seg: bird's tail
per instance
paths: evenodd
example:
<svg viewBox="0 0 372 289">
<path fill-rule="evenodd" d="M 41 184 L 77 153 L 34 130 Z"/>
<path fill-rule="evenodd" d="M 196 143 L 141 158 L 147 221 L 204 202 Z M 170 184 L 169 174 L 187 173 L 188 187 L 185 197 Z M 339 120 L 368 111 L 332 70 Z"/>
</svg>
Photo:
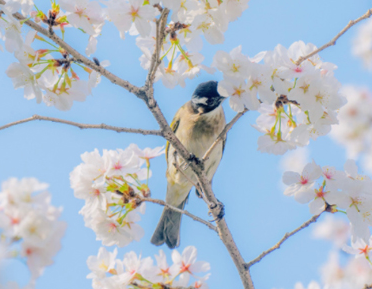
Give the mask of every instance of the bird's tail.
<svg viewBox="0 0 372 289">
<path fill-rule="evenodd" d="M 182 214 L 170 209 L 165 207 L 163 211 L 162 215 L 155 231 L 151 239 L 151 243 L 157 246 L 159 246 L 165 243 L 172 249 L 179 246 L 180 240 L 180 226 Z M 187 200 L 187 198 L 176 208 L 183 209 Z"/>
</svg>

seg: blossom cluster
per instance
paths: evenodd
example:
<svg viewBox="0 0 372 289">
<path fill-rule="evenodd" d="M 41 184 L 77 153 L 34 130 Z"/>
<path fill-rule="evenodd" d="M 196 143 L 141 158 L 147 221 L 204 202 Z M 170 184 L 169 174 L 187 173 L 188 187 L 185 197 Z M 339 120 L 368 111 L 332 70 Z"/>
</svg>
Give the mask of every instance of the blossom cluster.
<svg viewBox="0 0 372 289">
<path fill-rule="evenodd" d="M 48 106 L 54 106 L 60 110 L 69 110 L 72 106 L 74 101 L 84 101 L 100 81 L 100 75 L 96 72 L 79 64 L 62 48 L 51 43 L 32 30 L 26 36 L 24 40 L 21 34 L 22 30 L 23 22 L 14 18 L 12 14 L 21 8 L 24 13 L 29 12 L 32 1 L 14 1 L 9 1 L 4 5 L 0 5 L 1 14 L 0 15 L 0 36 L 5 42 L 5 48 L 16 57 L 19 62 L 15 62 L 10 65 L 6 71 L 6 73 L 12 80 L 15 89 L 24 88 L 24 97 L 29 100 L 36 99 L 37 103 L 43 102 Z M 66 26 L 77 25 L 76 22 L 85 23 L 84 20 L 88 21 L 86 17 L 82 15 L 75 17 L 69 11 L 65 15 L 60 9 L 60 5 L 52 1 L 52 9 L 48 12 L 49 18 L 40 10 L 30 12 L 31 16 L 38 22 L 51 24 L 53 28 L 57 28 L 61 29 L 63 35 Z M 81 80 L 75 69 L 82 69 L 89 74 L 88 80 Z M 49 46 L 42 49 L 34 50 L 31 46 L 35 40 Z M 72 3 L 66 3 L 69 1 L 61 1 L 61 6 L 68 10 Z M 109 61 L 103 61 L 99 64 L 104 67 L 109 65 Z M 95 19 L 92 15 L 89 21 L 96 25 Z M 86 29 L 90 34 L 90 30 L 85 25 L 80 25 Z M 88 45 L 87 51 L 88 55 L 92 45 Z M 99 35 L 100 29 L 97 30 L 94 35 Z M 102 26 L 97 24 L 97 28 Z M 4 31 L 3 36 L 1 31 Z"/>
<path fill-rule="evenodd" d="M 315 225 L 313 232 L 314 237 L 331 241 L 335 248 L 330 253 L 326 264 L 321 267 L 321 272 L 322 282 L 326 288 L 344 289 L 363 288 L 367 284 L 372 284 L 372 268 L 369 261 L 365 256 L 365 246 L 359 248 L 362 250 L 355 251 L 359 246 L 358 242 L 352 243 L 352 248 L 345 245 L 350 237 L 350 225 L 342 219 L 335 218 L 334 215 L 327 215 L 323 221 Z M 346 265 L 340 265 L 339 253 L 337 249 L 341 248 L 345 251 L 355 256 L 355 258 L 348 258 Z"/>
<path fill-rule="evenodd" d="M 306 146 L 311 138 L 315 140 L 318 136 L 327 134 L 331 129 L 331 125 L 337 123 L 336 112 L 346 102 L 339 92 L 340 84 L 334 76 L 333 70 L 337 68 L 334 64 L 323 62 L 317 54 L 296 65 L 297 60 L 317 49 L 315 45 L 299 41 L 294 43 L 287 49 L 281 45 L 277 45 L 273 51 L 262 52 L 251 58 L 244 55 L 240 46 L 227 53 L 219 50 L 214 58 L 213 66 L 223 73 L 223 79 L 218 86 L 219 93 L 224 96 L 230 96 L 230 107 L 239 112 L 245 109 L 256 110 L 260 113 L 255 127 L 261 132 L 266 134 L 258 138 L 258 150 L 275 154 L 282 154 L 289 150 L 294 149 L 298 146 Z"/>
<path fill-rule="evenodd" d="M 366 246 L 366 244 L 358 242 L 352 243 L 352 247 L 346 246 L 345 243 L 347 243 L 350 238 L 350 234 L 351 232 L 349 223 L 341 218 L 336 218 L 335 215 L 326 215 L 324 219 L 316 223 L 313 230 L 313 237 L 319 239 L 330 241 L 334 245 L 330 252 L 328 259 L 325 264 L 321 266 L 320 270 L 321 276 L 321 284 L 315 281 L 310 282 L 307 287 L 299 282 L 295 284 L 294 289 L 347 289 L 364 288 L 368 285 L 372 284 L 372 267 L 369 259 L 365 257 Z M 350 257 L 341 262 L 340 253 L 340 249 L 349 253 L 355 256 L 355 258 Z M 343 254 L 343 259 L 348 256 Z"/>
<path fill-rule="evenodd" d="M 57 208 L 51 205 L 51 197 L 50 193 L 46 191 L 48 185 L 40 182 L 34 178 L 24 178 L 20 180 L 12 178 L 2 183 L 2 188 L 0 194 L 0 230 L 2 242 L 0 244 L 0 261 L 4 258 L 16 258 L 26 262 L 31 274 L 31 283 L 33 283 L 38 277 L 42 275 L 45 267 L 53 264 L 53 258 L 61 248 L 61 239 L 64 234 L 66 227 L 66 223 L 59 220 L 62 208 Z"/>
<path fill-rule="evenodd" d="M 372 68 L 372 19 L 367 19 L 365 22 L 358 27 L 358 31 L 356 36 L 353 41 L 352 52 L 353 54 L 361 59 L 366 67 L 371 70 Z"/>
<path fill-rule="evenodd" d="M 352 158 L 356 158 L 361 154 L 363 154 L 363 168 L 371 172 L 372 170 L 372 93 L 366 88 L 360 88 L 349 85 L 347 86 L 343 86 L 342 91 L 343 95 L 345 95 L 347 99 L 347 104 L 341 108 L 338 115 L 339 125 L 333 127 L 330 136 L 346 148 L 348 157 Z"/>
<path fill-rule="evenodd" d="M 306 288 L 301 282 L 295 283 L 294 289 L 344 289 L 369 288 L 365 286 L 372 284 L 372 270 L 364 258 L 355 258 L 349 259 L 345 265 L 341 265 L 340 259 L 340 255 L 337 251 L 332 251 L 329 256 L 327 262 L 322 266 L 320 270 L 321 276 L 321 285 L 315 281 L 310 282 Z"/>
<path fill-rule="evenodd" d="M 159 255 L 155 255 L 156 263 L 155 266 L 152 257 L 143 258 L 132 251 L 125 254 L 123 260 L 116 259 L 117 253 L 116 248 L 113 252 L 109 252 L 103 247 L 100 248 L 97 256 L 90 256 L 87 261 L 87 265 L 92 272 L 86 277 L 92 279 L 92 288 L 97 289 L 147 288 L 161 289 L 159 288 L 185 287 L 191 283 L 192 288 L 209 289 L 206 281 L 209 277 L 210 273 L 203 276 L 199 276 L 195 274 L 209 271 L 210 267 L 209 263 L 202 261 L 196 261 L 197 257 L 197 251 L 195 247 L 189 246 L 184 249 L 182 255 L 176 250 L 172 250 L 172 265 L 168 265 L 165 253 L 160 249 Z M 196 280 L 189 280 L 191 276 Z"/>
<path fill-rule="evenodd" d="M 126 33 L 138 36 L 136 43 L 143 53 L 140 60 L 142 68 L 149 69 L 156 43 L 156 20 L 165 7 L 172 10 L 170 20 L 166 28 L 166 38 L 161 47 L 161 65 L 156 73 L 155 80 L 162 79 L 164 85 L 172 89 L 178 84 L 184 87 L 186 78 L 192 79 L 203 69 L 212 74 L 214 70 L 201 64 L 205 57 L 199 53 L 202 47 L 202 35 L 212 44 L 222 43 L 229 23 L 236 20 L 248 6 L 248 0 L 229 0 L 225 1 L 213 0 L 178 0 L 174 1 L 140 0 L 129 0 L 125 1 L 111 0 L 106 1 L 70 0 L 51 1 L 52 7 L 46 14 L 35 6 L 36 11 L 31 11 L 34 5 L 33 1 L 11 0 L 0 6 L 0 37 L 5 43 L 5 49 L 14 54 L 20 63 L 12 63 L 7 71 L 7 75 L 12 78 L 15 89 L 24 88 L 24 98 L 29 99 L 36 98 L 38 104 L 43 102 L 60 110 L 70 110 L 74 101 L 84 101 L 93 89 L 100 81 L 100 74 L 80 64 L 63 49 L 49 42 L 34 32 L 29 34 L 24 40 L 21 34 L 23 22 L 14 18 L 12 14 L 20 10 L 26 18 L 33 18 L 34 22 L 47 25 L 49 30 L 61 30 L 63 40 L 67 26 L 77 28 L 89 36 L 88 44 L 85 52 L 89 56 L 96 51 L 99 36 L 106 21 L 111 21 L 120 32 L 120 37 L 124 39 Z M 46 43 L 52 47 L 35 50 L 30 46 L 35 39 Z M 79 66 L 89 73 L 89 81 L 80 79 L 77 72 L 78 67 L 72 66 Z M 110 64 L 106 61 L 98 64 L 104 67 Z"/>
<path fill-rule="evenodd" d="M 163 147 L 152 149 L 147 148 L 143 150 L 139 149 L 136 144 L 131 144 L 128 148 L 115 150 L 104 150 L 102 156 L 97 149 L 92 152 L 87 152 L 81 155 L 83 163 L 79 165 L 71 172 L 70 176 L 71 186 L 74 191 L 75 198 L 85 199 L 85 204 L 80 213 L 84 216 L 85 225 L 93 230 L 96 234 L 97 240 L 101 240 L 103 245 L 108 246 L 116 245 L 122 247 L 127 245 L 134 240 L 138 241 L 143 237 L 144 233 L 143 229 L 136 223 L 141 220 L 139 213 L 144 213 L 145 209 L 145 205 L 142 201 L 143 198 L 149 197 L 150 193 L 148 185 L 148 181 L 151 176 L 150 165 L 149 160 L 164 153 Z"/>
<path fill-rule="evenodd" d="M 202 69 L 209 73 L 214 73 L 215 70 L 203 65 L 204 56 L 198 52 L 202 49 L 203 44 L 201 36 L 203 35 L 210 44 L 220 44 L 224 42 L 224 33 L 227 31 L 229 22 L 235 21 L 248 6 L 249 0 L 229 0 L 225 1 L 213 0 L 171 0 L 161 2 L 164 6 L 172 10 L 171 22 L 167 25 L 166 32 L 166 38 L 162 44 L 161 55 L 160 55 L 162 62 L 156 74 L 155 80 L 161 79 L 164 86 L 169 88 L 173 88 L 177 85 L 185 86 L 185 78 L 193 79 Z M 157 34 L 155 22 L 147 23 L 146 30 L 142 31 L 135 25 L 140 35 L 136 41 L 137 45 L 143 53 L 140 59 L 141 65 L 144 69 L 149 69 L 153 52 L 155 51 Z M 150 4 L 158 4 L 160 0 L 150 0 Z M 150 19 L 156 15 L 156 8 L 150 17 L 143 19 Z M 113 11 L 114 16 L 121 12 Z M 115 24 L 119 30 L 122 26 Z M 131 2 L 144 2 L 140 0 Z M 109 2 L 118 2 L 114 0 Z"/>
<path fill-rule="evenodd" d="M 358 169 L 354 161 L 348 160 L 344 166 L 344 171 L 339 171 L 332 167 L 327 166 L 321 167 L 314 162 L 307 164 L 301 174 L 294 172 L 285 172 L 283 175 L 283 181 L 288 187 L 284 192 L 285 195 L 294 196 L 295 200 L 301 203 L 306 203 L 310 202 L 309 207 L 312 214 L 316 215 L 326 210 L 333 213 L 338 212 L 345 213 L 351 223 L 352 247 L 344 247 L 345 251 L 355 254 L 361 254 L 371 263 L 370 256 L 372 253 L 372 241 L 369 228 L 372 224 L 372 190 L 371 192 L 372 180 L 367 176 L 358 174 Z"/>
</svg>

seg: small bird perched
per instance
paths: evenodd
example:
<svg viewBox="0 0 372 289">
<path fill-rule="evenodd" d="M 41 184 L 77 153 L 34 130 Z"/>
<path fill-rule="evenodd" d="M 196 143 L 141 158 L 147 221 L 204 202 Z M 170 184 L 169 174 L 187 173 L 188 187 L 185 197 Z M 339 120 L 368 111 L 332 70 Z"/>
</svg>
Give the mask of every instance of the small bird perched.
<svg viewBox="0 0 372 289">
<path fill-rule="evenodd" d="M 198 85 L 192 96 L 192 99 L 182 106 L 177 112 L 170 126 L 175 134 L 188 151 L 198 158 L 202 158 L 224 128 L 226 123 L 224 112 L 221 104 L 225 97 L 220 96 L 217 90 L 217 81 L 208 81 Z M 167 169 L 166 174 L 168 184 L 165 202 L 180 209 L 183 209 L 187 200 L 190 191 L 193 185 L 190 180 L 196 183 L 196 177 L 190 168 L 183 169 L 186 163 L 184 159 L 176 154 L 174 149 L 168 142 L 166 148 Z M 179 246 L 180 238 L 180 230 L 181 214 L 165 207 L 160 220 L 150 242 L 157 246 L 166 243 L 170 249 Z M 217 145 L 205 163 L 205 171 L 210 180 L 211 180 L 221 160 L 225 143 L 225 140 Z M 173 164 L 177 163 L 182 172 L 180 172 Z"/>
</svg>

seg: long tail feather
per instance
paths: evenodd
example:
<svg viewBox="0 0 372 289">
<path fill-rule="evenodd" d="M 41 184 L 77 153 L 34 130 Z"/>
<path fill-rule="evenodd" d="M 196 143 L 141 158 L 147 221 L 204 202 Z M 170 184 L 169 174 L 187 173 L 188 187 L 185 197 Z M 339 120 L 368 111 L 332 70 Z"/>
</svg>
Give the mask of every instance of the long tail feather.
<svg viewBox="0 0 372 289">
<path fill-rule="evenodd" d="M 172 249 L 179 246 L 180 240 L 180 227 L 182 214 L 174 211 L 165 207 L 162 214 L 161 218 L 153 235 L 151 239 L 151 243 L 157 246 L 159 246 L 166 243 L 168 247 Z M 187 200 L 187 197 L 178 207 L 179 209 L 183 209 Z"/>
</svg>

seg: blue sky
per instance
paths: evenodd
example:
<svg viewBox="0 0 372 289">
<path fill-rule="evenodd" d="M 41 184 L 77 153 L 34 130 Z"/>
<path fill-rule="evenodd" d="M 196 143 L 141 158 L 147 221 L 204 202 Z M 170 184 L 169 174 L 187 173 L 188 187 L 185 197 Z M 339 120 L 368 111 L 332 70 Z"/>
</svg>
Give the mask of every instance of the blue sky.
<svg viewBox="0 0 372 289">
<path fill-rule="evenodd" d="M 64 125 L 36 121 L 0 131 L 0 182 L 12 177 L 35 177 L 50 184 L 53 205 L 64 207 L 62 217 L 68 224 L 62 249 L 55 258 L 55 264 L 47 268 L 44 274 L 37 282 L 36 289 L 92 288 L 89 280 L 85 277 L 89 272 L 85 262 L 89 255 L 96 255 L 101 244 L 96 240 L 93 231 L 85 227 L 82 217 L 78 213 L 84 202 L 74 198 L 69 181 L 69 174 L 80 162 L 80 155 L 86 151 L 123 148 L 134 142 L 141 148 L 166 145 L 161 137 L 128 134 L 99 130 L 82 130 Z M 282 157 L 257 153 L 257 139 L 259 134 L 251 125 L 255 123 L 257 113 L 249 112 L 236 125 L 229 134 L 224 156 L 213 181 L 214 190 L 218 199 L 225 204 L 225 217 L 243 257 L 249 261 L 276 243 L 286 232 L 294 229 L 311 217 L 306 205 L 300 205 L 291 198 L 284 196 L 280 184 L 281 174 L 278 164 Z M 279 43 L 287 47 L 298 39 L 320 46 L 332 39 L 351 19 L 355 19 L 365 13 L 370 6 L 370 1 L 332 0 L 295 1 L 291 0 L 250 0 L 250 6 L 237 21 L 230 24 L 224 44 L 212 46 L 206 42 L 202 52 L 206 57 L 205 64 L 210 65 L 216 50 L 229 51 L 239 45 L 243 45 L 243 53 L 252 56 L 263 50 L 272 50 Z M 94 124 L 104 123 L 112 125 L 138 128 L 157 129 L 157 124 L 142 101 L 104 78 L 84 103 L 75 103 L 70 111 L 64 112 L 24 99 L 22 90 L 14 91 L 11 81 L 5 74 L 5 70 L 15 59 L 8 52 L 0 53 L 0 85 L 0 125 L 29 117 L 35 114 L 60 118 L 78 122 Z M 292 288 L 298 280 L 307 284 L 312 280 L 319 280 L 319 266 L 325 262 L 331 245 L 311 238 L 311 229 L 306 229 L 287 241 L 281 248 L 252 267 L 251 272 L 256 288 Z M 184 216 L 182 223 L 180 251 L 191 244 L 198 248 L 198 259 L 210 262 L 212 275 L 208 283 L 211 288 L 242 288 L 239 276 L 225 248 L 214 232 Z M 99 39 L 98 49 L 94 56 L 101 60 L 109 59 L 112 63 L 109 70 L 136 85 L 143 85 L 147 73 L 139 65 L 140 50 L 135 46 L 135 39 L 129 36 L 123 41 L 112 24 L 106 24 Z M 325 61 L 334 63 L 339 67 L 335 74 L 341 84 L 353 84 L 371 87 L 371 74 L 363 70 L 361 62 L 350 54 L 351 42 L 357 27 L 353 27 L 337 43 L 320 54 Z M 161 83 L 155 84 L 155 97 L 169 122 L 179 107 L 190 99 L 192 92 L 199 83 L 210 79 L 221 80 L 222 76 L 203 73 L 198 77 L 188 81 L 185 88 L 178 87 L 172 90 L 163 87 Z M 153 256 L 160 249 L 150 244 L 150 238 L 162 211 L 162 207 L 149 204 L 140 224 L 146 232 L 142 240 L 119 250 L 119 257 L 132 250 L 145 256 Z M 338 147 L 329 137 L 322 137 L 310 144 L 311 158 L 321 165 L 331 165 L 341 169 L 345 160 L 345 149 Z M 153 176 L 150 180 L 150 187 L 154 198 L 164 198 L 166 189 L 165 171 L 166 167 L 165 159 L 161 156 L 152 162 Z M 17 260 L 4 265 L 0 282 L 15 280 L 24 286 L 30 277 L 26 266 Z M 87 43 L 87 37 L 79 32 L 67 30 L 66 41 L 82 53 Z M 207 206 L 192 193 L 186 209 L 208 220 Z M 227 119 L 231 119 L 235 114 L 225 101 L 224 106 Z M 36 1 L 40 9 L 50 1 Z M 170 258 L 171 250 L 161 247 Z"/>
</svg>

